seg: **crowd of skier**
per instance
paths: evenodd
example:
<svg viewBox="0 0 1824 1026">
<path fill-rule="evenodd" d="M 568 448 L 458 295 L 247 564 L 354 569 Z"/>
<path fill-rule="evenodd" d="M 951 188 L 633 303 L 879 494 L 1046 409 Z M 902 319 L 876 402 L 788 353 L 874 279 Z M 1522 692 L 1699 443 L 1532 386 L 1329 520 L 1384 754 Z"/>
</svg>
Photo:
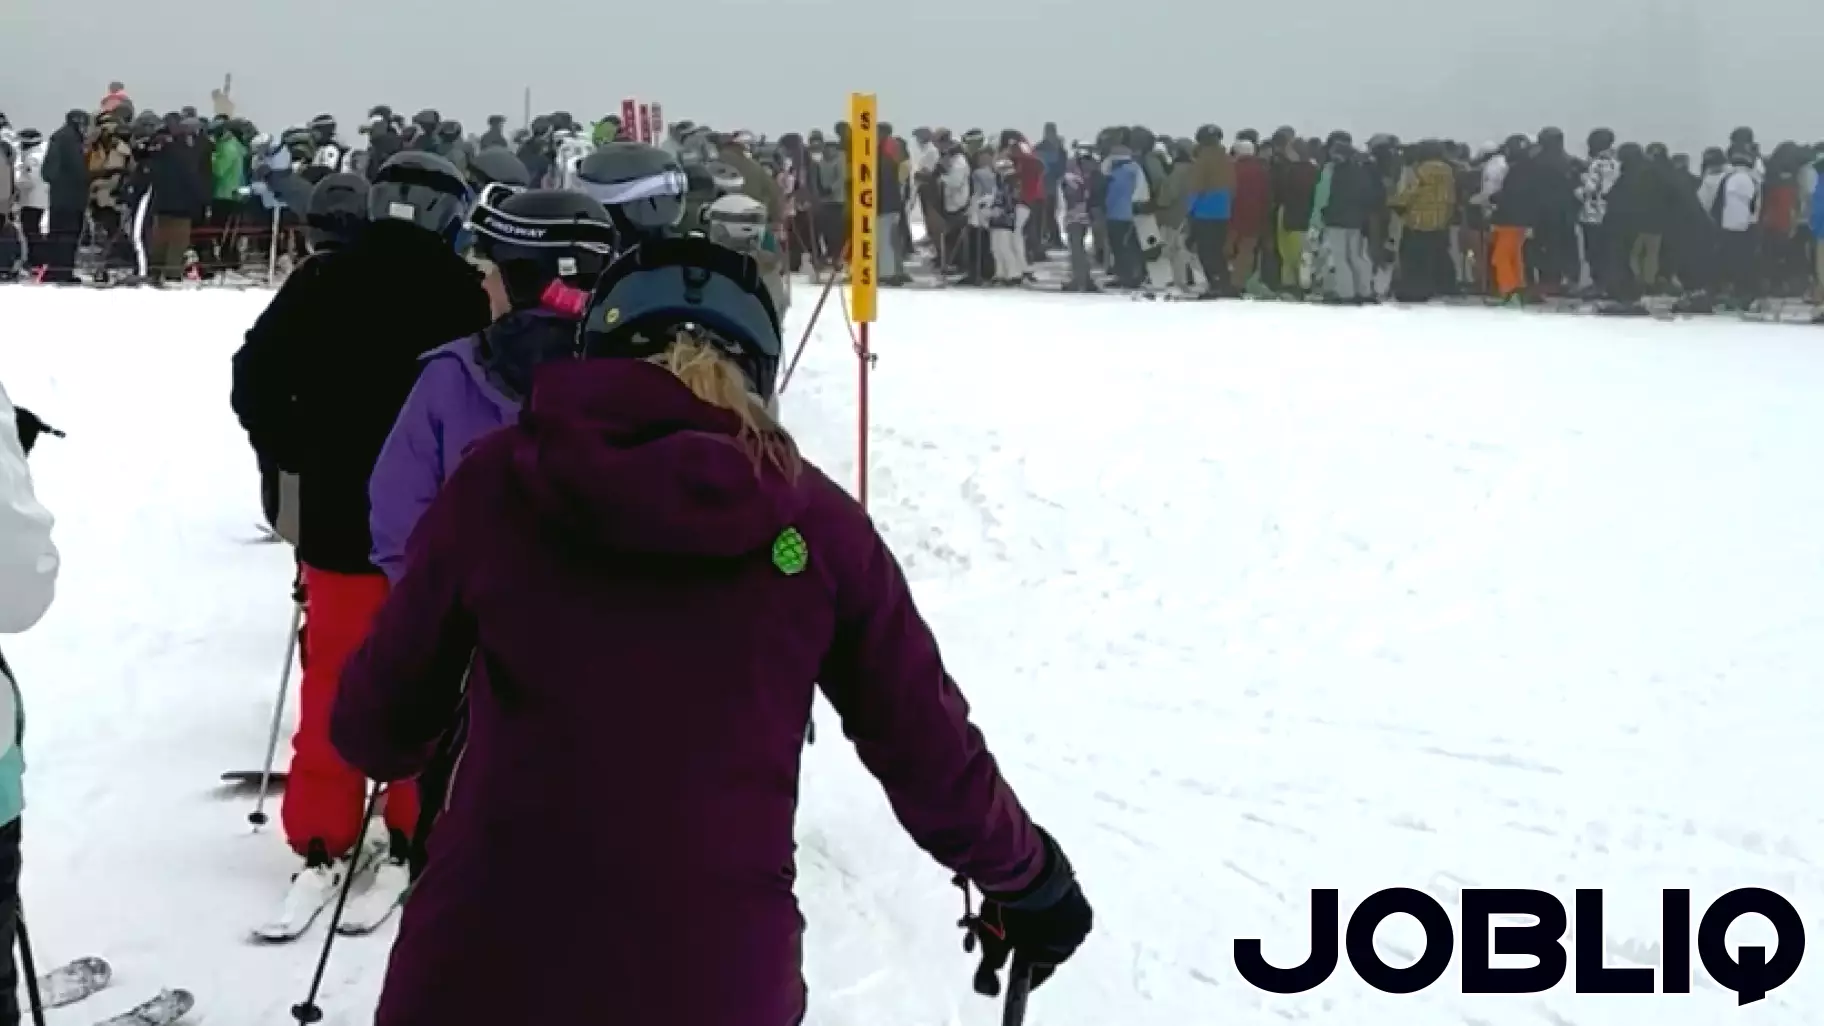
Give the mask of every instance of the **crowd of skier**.
<svg viewBox="0 0 1824 1026">
<path fill-rule="evenodd" d="M 360 172 L 339 160 L 293 178 L 304 251 L 234 354 L 230 402 L 253 447 L 273 535 L 294 545 L 297 610 L 298 708 L 280 818 L 299 867 L 253 938 L 274 945 L 298 939 L 328 912 L 326 939 L 368 932 L 402 910 L 375 1021 L 385 1026 L 521 1021 L 783 1026 L 803 1022 L 810 998 L 801 970 L 804 924 L 794 896 L 797 780 L 816 690 L 824 694 L 909 835 L 980 901 L 959 923 L 980 958 L 975 989 L 1021 995 L 1046 981 L 1090 933 L 1092 913 L 1060 844 L 1031 820 L 995 764 L 893 558 L 860 504 L 800 455 L 773 401 L 781 350 L 779 289 L 758 258 L 778 251 L 763 204 L 665 148 L 618 140 L 591 147 L 553 180 L 502 146 L 462 154 L 408 145 L 381 159 L 371 141 Z M 36 417 L 7 405 L 0 433 L 0 632 L 28 629 L 49 605 L 57 566 L 50 516 L 34 498 L 25 456 Z M 17 789 L 16 745 L 0 750 L 0 803 Z M 597 885 L 560 887 L 546 870 L 555 855 Z M 321 973 L 293 1014 L 314 1023 Z M 0 831 L 0 890 L 18 837 Z M 0 893 L 0 944 L 17 902 Z M 19 1021 L 18 1009 L 0 1004 L 0 1026 Z"/>
<path fill-rule="evenodd" d="M 95 114 L 73 110 L 52 135 L 0 127 L 0 271 L 74 283 L 82 238 L 99 251 L 92 281 L 226 275 L 282 249 L 289 271 L 234 358 L 231 403 L 253 446 L 273 534 L 296 547 L 297 644 L 303 673 L 280 818 L 300 867 L 255 937 L 276 944 L 302 937 L 328 909 L 343 934 L 366 932 L 404 909 L 376 1019 L 384 1026 L 512 1021 L 631 1021 L 789 1026 L 807 1010 L 793 852 L 797 780 L 814 690 L 823 691 L 911 837 L 983 899 L 962 924 L 983 958 L 977 990 L 1045 981 L 1090 932 L 1091 912 L 1059 843 L 1032 822 L 997 769 L 891 555 L 859 505 L 799 454 L 774 401 L 789 272 L 840 268 L 848 246 L 850 126 L 765 140 L 681 122 L 625 138 L 618 115 L 587 126 L 558 111 L 509 136 L 500 117 L 475 139 L 440 114 L 375 108 L 354 147 L 327 115 L 272 137 L 229 112 L 138 112 L 118 83 Z M 879 126 L 880 282 L 1034 287 L 1053 251 L 1067 254 L 1067 290 L 1368 302 L 1476 294 L 1507 302 L 1585 294 L 1625 313 L 1659 291 L 1693 311 L 1824 289 L 1818 147 L 1760 147 L 1746 128 L 1696 161 L 1594 131 L 1579 158 L 1554 129 L 1474 151 L 1452 142 L 1224 131 L 1206 125 L 1188 139 L 1112 127 L 1088 142 L 919 128 L 906 138 Z M 59 560 L 25 460 L 44 424 L 0 395 L 0 633 L 29 629 L 50 604 Z M 0 742 L 0 947 L 15 937 L 21 762 L 16 728 Z M 13 676 L 0 660 L 0 722 L 21 722 Z M 0 976 L 0 1026 L 20 1018 Z"/>
<path fill-rule="evenodd" d="M 907 139 L 883 123 L 878 144 L 882 174 L 900 186 L 880 194 L 882 284 L 1054 286 L 1070 291 L 1126 290 L 1143 296 L 1292 298 L 1351 303 L 1461 296 L 1511 303 L 1589 299 L 1626 313 L 1648 296 L 1675 296 L 1678 309 L 1698 312 L 1783 299 L 1824 300 L 1824 258 L 1815 242 L 1824 222 L 1819 193 L 1824 146 L 1781 142 L 1765 152 L 1747 127 L 1697 157 L 1595 130 L 1576 153 L 1556 128 L 1481 146 L 1376 135 L 1360 145 L 1347 131 L 1309 138 L 1286 126 L 1269 135 L 1204 126 L 1188 137 L 1164 137 L 1139 126 L 1103 129 L 1092 141 L 1068 142 L 1049 124 L 1035 142 L 1021 132 L 916 128 Z M 740 214 L 767 223 L 769 272 L 839 267 L 849 225 L 848 125 L 766 140 L 744 131 L 716 132 L 688 121 L 624 127 L 618 114 L 586 124 L 558 111 L 511 132 L 498 114 L 479 135 L 430 108 L 410 117 L 376 106 L 351 145 L 328 114 L 272 135 L 227 112 L 136 112 L 118 82 L 95 114 L 74 110 L 52 135 L 0 126 L 12 179 L 0 172 L 0 277 L 30 271 L 43 281 L 75 281 L 79 238 L 91 239 L 97 280 L 231 276 L 249 264 L 281 273 L 304 253 L 302 208 L 315 181 L 336 170 L 370 175 L 397 151 L 434 152 L 474 179 L 492 178 L 506 155 L 533 185 L 568 186 L 581 159 L 606 142 L 631 138 L 654 143 L 681 160 L 702 203 L 733 193 L 761 204 Z M 1038 271 L 1061 254 L 1058 274 Z"/>
</svg>

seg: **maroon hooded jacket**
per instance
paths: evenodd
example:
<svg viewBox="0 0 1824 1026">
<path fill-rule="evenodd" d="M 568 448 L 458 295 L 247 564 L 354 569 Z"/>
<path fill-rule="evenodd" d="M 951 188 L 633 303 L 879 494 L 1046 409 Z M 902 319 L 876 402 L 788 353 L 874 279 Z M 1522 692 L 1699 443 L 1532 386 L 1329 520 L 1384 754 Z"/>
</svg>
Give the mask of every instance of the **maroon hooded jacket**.
<svg viewBox="0 0 1824 1026">
<path fill-rule="evenodd" d="M 404 573 L 343 676 L 331 736 L 346 760 L 375 780 L 408 778 L 422 768 L 457 707 L 466 667 L 471 730 L 424 874 L 404 911 L 375 1022 L 379 1026 L 497 1026 L 502 1023 L 632 1023 L 674 1026 L 789 1026 L 804 1013 L 793 835 L 800 758 L 814 687 L 821 687 L 909 835 L 940 863 L 992 891 L 1023 887 L 1038 873 L 1042 844 L 973 725 L 894 559 L 857 502 L 810 465 L 795 481 L 756 465 L 735 441 L 737 417 L 698 400 L 666 370 L 637 360 L 597 360 L 546 365 L 520 422 L 483 440 L 450 478 L 412 535 Z M 775 544 L 790 527 L 804 538 L 809 559 L 774 558 Z"/>
</svg>

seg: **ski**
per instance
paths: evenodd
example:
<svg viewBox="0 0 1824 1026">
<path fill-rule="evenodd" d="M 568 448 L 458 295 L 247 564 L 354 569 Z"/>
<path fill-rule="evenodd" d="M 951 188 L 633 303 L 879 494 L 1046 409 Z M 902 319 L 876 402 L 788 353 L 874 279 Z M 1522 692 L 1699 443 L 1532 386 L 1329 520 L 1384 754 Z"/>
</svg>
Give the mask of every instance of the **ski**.
<svg viewBox="0 0 1824 1026">
<path fill-rule="evenodd" d="M 373 932 L 386 922 L 409 896 L 412 882 L 408 865 L 383 858 L 373 871 L 366 887 L 351 896 L 337 925 L 337 934 L 353 937 L 364 936 Z"/>
<path fill-rule="evenodd" d="M 303 868 L 293 877 L 276 917 L 255 927 L 252 932 L 253 939 L 259 943 L 280 944 L 295 940 L 309 930 L 321 913 L 336 900 L 345 872 L 365 873 L 379 856 L 382 846 L 369 844 L 359 849 L 352 860 L 338 860 L 327 866 Z"/>
<path fill-rule="evenodd" d="M 112 975 L 111 965 L 103 959 L 93 956 L 76 959 L 38 977 L 38 989 L 47 1008 L 63 1007 L 85 999 L 108 986 Z"/>
<path fill-rule="evenodd" d="M 230 770 L 222 773 L 220 779 L 223 783 L 240 787 L 257 788 L 261 781 L 263 773 L 257 770 Z M 275 789 L 283 789 L 288 781 L 288 770 L 274 769 L 268 776 L 268 786 Z"/>
<path fill-rule="evenodd" d="M 170 1026 L 183 1018 L 195 1005 L 194 996 L 188 990 L 168 988 L 129 1010 L 96 1023 L 96 1026 Z"/>
</svg>

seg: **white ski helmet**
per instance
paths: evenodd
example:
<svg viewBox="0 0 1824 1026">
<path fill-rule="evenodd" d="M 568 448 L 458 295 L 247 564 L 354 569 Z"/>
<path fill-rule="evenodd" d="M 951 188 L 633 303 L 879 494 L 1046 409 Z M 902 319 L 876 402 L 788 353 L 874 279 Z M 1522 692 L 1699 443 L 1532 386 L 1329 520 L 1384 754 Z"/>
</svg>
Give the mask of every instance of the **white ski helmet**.
<svg viewBox="0 0 1824 1026">
<path fill-rule="evenodd" d="M 710 239 L 720 245 L 743 252 L 751 252 L 761 246 L 769 226 L 769 220 L 765 204 L 744 194 L 732 193 L 718 198 L 707 207 L 705 218 Z"/>
</svg>

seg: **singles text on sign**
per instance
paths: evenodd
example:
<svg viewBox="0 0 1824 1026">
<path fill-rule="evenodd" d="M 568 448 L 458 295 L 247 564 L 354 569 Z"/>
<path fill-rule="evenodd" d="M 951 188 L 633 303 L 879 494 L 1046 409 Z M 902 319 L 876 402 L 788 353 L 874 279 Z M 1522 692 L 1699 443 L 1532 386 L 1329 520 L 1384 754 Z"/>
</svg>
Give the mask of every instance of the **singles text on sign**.
<svg viewBox="0 0 1824 1026">
<path fill-rule="evenodd" d="M 876 220 L 878 199 L 877 164 L 878 135 L 875 98 L 872 94 L 854 93 L 851 98 L 849 145 L 852 202 L 850 233 L 851 316 L 856 323 L 872 323 L 875 319 L 877 288 Z"/>
</svg>

